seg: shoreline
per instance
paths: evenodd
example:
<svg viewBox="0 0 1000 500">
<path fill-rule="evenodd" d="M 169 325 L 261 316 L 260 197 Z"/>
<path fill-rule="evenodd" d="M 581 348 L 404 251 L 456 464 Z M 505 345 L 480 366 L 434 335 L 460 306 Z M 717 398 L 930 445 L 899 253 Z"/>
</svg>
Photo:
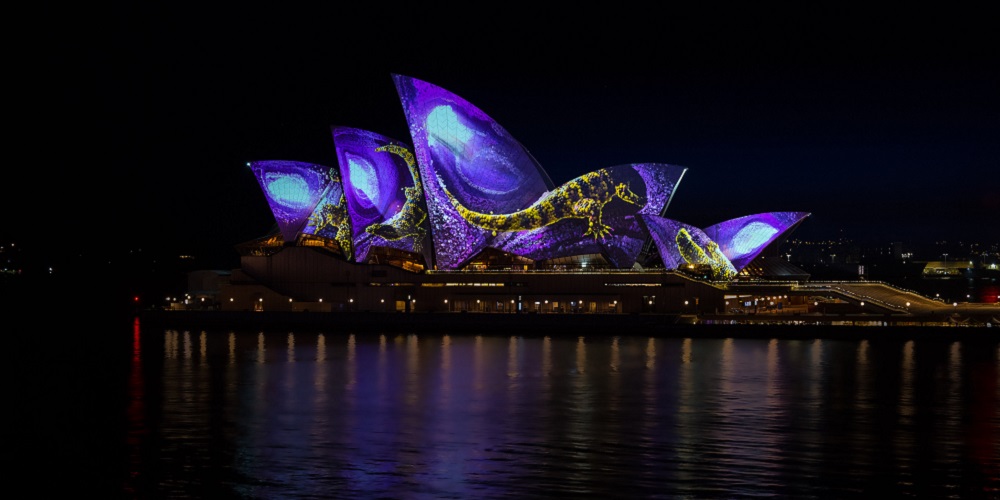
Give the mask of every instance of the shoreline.
<svg viewBox="0 0 1000 500">
<path fill-rule="evenodd" d="M 846 339 L 894 339 L 983 340 L 1000 341 L 1000 325 L 987 326 L 895 324 L 871 325 L 830 324 L 845 321 L 845 317 L 794 317 L 756 318 L 752 321 L 740 322 L 745 317 L 727 316 L 698 317 L 672 314 L 549 314 L 345 312 L 329 313 L 300 312 L 194 311 L 143 310 L 136 314 L 143 326 L 166 328 L 237 329 L 296 329 L 302 331 L 342 331 L 354 333 L 427 333 L 444 332 L 450 334 L 514 334 L 520 336 L 630 336 L 719 338 Z M 847 318 L 854 321 L 881 322 L 882 316 Z M 794 324 L 789 321 L 811 322 L 807 324 Z"/>
</svg>

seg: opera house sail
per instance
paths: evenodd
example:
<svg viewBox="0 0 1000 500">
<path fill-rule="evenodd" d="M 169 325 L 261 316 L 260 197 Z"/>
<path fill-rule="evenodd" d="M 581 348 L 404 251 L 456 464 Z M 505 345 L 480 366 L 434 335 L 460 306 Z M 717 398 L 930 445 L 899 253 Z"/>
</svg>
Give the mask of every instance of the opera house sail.
<svg viewBox="0 0 1000 500">
<path fill-rule="evenodd" d="M 769 212 L 735 218 L 703 229 L 666 217 L 670 202 L 687 168 L 665 163 L 625 163 L 602 167 L 557 186 L 526 148 L 481 109 L 442 87 L 397 73 L 393 78 L 413 146 L 368 130 L 339 126 L 330 128 L 337 158 L 335 167 L 285 160 L 249 162 L 286 242 L 294 242 L 304 236 L 334 240 L 344 260 L 355 263 L 372 263 L 372 249 L 380 248 L 404 252 L 421 261 L 420 269 L 459 271 L 487 249 L 536 263 L 583 255 L 600 255 L 611 268 L 628 269 L 637 265 L 643 249 L 654 248 L 666 270 L 696 266 L 709 269 L 712 280 L 727 281 L 737 277 L 762 251 L 810 215 L 805 212 Z"/>
<path fill-rule="evenodd" d="M 347 127 L 333 127 L 332 132 L 353 236 L 354 258 L 357 262 L 366 262 L 371 247 L 386 247 L 421 254 L 425 262 L 431 262 L 430 231 L 422 184 L 414 156 L 405 144 L 373 132 Z"/>
<path fill-rule="evenodd" d="M 330 239 L 338 243 L 345 258 L 351 259 L 351 243 L 349 223 L 339 173 L 335 168 L 310 163 L 284 160 L 253 161 L 248 165 L 254 173 L 276 220 L 284 241 L 293 242 L 302 234 Z"/>
</svg>

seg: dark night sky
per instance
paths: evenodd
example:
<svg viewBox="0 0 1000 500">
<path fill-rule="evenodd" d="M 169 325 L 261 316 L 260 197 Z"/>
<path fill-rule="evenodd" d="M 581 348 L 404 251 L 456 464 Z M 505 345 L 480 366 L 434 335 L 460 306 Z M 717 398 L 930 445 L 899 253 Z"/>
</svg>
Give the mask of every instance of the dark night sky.
<svg viewBox="0 0 1000 500">
<path fill-rule="evenodd" d="M 237 258 L 232 245 L 264 235 L 274 222 L 246 161 L 288 159 L 335 165 L 330 125 L 353 125 L 411 143 L 391 74 L 401 73 L 434 83 L 470 100 L 529 149 L 557 184 L 598 168 L 632 162 L 663 162 L 689 167 L 666 215 L 702 227 L 731 218 L 766 211 L 811 211 L 794 236 L 815 239 L 840 236 L 878 241 L 999 240 L 1000 74 L 996 33 L 985 12 L 844 12 L 778 13 L 761 10 L 706 17 L 635 10 L 565 14 L 555 9 L 486 15 L 473 11 L 446 19 L 429 13 L 376 11 L 136 11 L 123 8 L 96 12 L 65 12 L 47 28 L 37 47 L 13 57 L 27 69 L 18 84 L 21 132 L 16 145 L 29 151 L 5 191 L 3 237 L 38 243 L 77 241 Z M 77 14 L 97 21 L 77 23 Z"/>
</svg>

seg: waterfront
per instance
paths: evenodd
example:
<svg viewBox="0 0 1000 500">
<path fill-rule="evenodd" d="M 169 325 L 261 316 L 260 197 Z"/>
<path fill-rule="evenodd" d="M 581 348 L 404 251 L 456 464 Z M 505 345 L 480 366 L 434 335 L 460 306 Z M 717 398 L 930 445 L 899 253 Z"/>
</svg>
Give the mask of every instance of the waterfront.
<svg viewBox="0 0 1000 500">
<path fill-rule="evenodd" d="M 250 330 L 146 327 L 139 321 L 44 333 L 35 349 L 41 360 L 32 376 L 43 384 L 27 391 L 26 436 L 39 463 L 61 479 L 52 486 L 129 498 L 382 498 L 637 497 L 735 498 L 764 496 L 806 498 L 889 496 L 995 498 L 1000 490 L 1000 343 L 994 335 L 975 340 L 676 338 L 594 332 L 556 336 L 539 331 L 478 335 L 474 331 L 379 334 L 342 331 Z"/>
</svg>

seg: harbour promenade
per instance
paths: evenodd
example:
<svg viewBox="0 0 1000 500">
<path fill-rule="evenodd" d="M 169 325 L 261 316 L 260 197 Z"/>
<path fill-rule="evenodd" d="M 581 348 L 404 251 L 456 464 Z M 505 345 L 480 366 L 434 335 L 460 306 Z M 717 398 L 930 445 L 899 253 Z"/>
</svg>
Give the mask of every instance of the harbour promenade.
<svg viewBox="0 0 1000 500">
<path fill-rule="evenodd" d="M 524 314 L 471 313 L 285 312 L 181 311 L 150 310 L 138 312 L 142 326 L 176 329 L 235 330 L 258 329 L 272 331 L 278 329 L 355 333 L 445 333 L 453 335 L 480 334 L 530 336 L 630 336 L 714 338 L 796 338 L 800 339 L 831 338 L 856 339 L 865 338 L 906 339 L 1000 339 L 1000 325 L 992 323 L 954 323 L 947 316 L 901 318 L 888 315 L 710 315 L 642 314 Z"/>
</svg>

